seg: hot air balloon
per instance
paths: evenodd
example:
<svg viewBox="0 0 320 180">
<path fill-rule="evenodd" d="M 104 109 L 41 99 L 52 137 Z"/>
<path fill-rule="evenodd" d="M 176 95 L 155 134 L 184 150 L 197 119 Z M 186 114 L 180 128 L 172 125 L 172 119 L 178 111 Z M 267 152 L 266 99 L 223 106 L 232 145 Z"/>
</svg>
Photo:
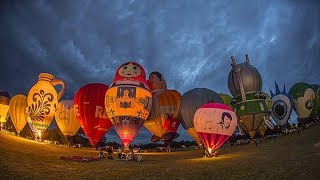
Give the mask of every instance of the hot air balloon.
<svg viewBox="0 0 320 180">
<path fill-rule="evenodd" d="M 58 103 L 57 109 L 55 113 L 55 119 L 58 126 L 62 133 L 65 137 L 74 136 L 77 132 L 80 127 L 79 121 L 78 121 L 74 111 L 73 102 L 73 100 L 63 100 Z"/>
<path fill-rule="evenodd" d="M 2 129 L 4 124 L 7 120 L 8 115 L 9 107 L 10 96 L 8 92 L 3 90 L 0 90 L 0 119 L 1 127 L 0 129 Z"/>
<path fill-rule="evenodd" d="M 274 127 L 270 120 L 270 116 L 268 113 L 265 117 L 264 121 L 262 122 L 261 127 L 260 125 L 257 131 L 263 136 L 264 136 L 267 129 L 274 129 Z M 271 112 L 272 110 L 272 100 L 269 94 L 265 92 L 261 92 L 266 96 L 265 100 L 269 111 Z"/>
<path fill-rule="evenodd" d="M 305 124 L 311 121 L 310 115 L 313 110 L 315 99 L 315 93 L 311 85 L 301 82 L 295 84 L 290 88 L 289 93 L 293 98 L 294 109 L 298 117 L 298 122 L 302 123 L 300 124 Z"/>
<path fill-rule="evenodd" d="M 167 89 L 166 81 L 165 80 L 161 73 L 157 72 L 152 72 L 149 77 L 148 82 L 152 95 L 152 108 L 150 116 L 148 120 L 143 124 L 154 136 L 150 139 L 154 142 L 161 140 L 161 141 L 168 142 L 178 137 L 180 135 L 176 132 L 180 123 L 179 117 L 180 111 L 181 96 L 179 92 L 175 90 L 171 90 Z"/>
<path fill-rule="evenodd" d="M 32 125 L 32 130 L 37 133 L 37 134 L 41 139 L 41 132 L 48 128 L 54 116 L 59 99 L 64 95 L 66 89 L 66 85 L 64 81 L 56 78 L 51 74 L 47 73 L 40 73 L 38 77 L 38 81 L 30 90 L 28 94 L 28 98 L 27 103 L 28 104 L 27 111 L 27 116 L 31 119 Z M 53 86 L 60 85 L 63 87 L 58 94 Z"/>
<path fill-rule="evenodd" d="M 150 90 L 147 84 L 145 72 L 142 66 L 134 62 L 127 62 L 119 67 L 116 72 L 116 74 L 112 84 L 106 93 L 105 98 L 105 105 L 108 117 L 109 117 L 114 125 L 115 129 L 121 140 L 124 146 L 126 147 L 132 142 L 139 131 L 144 122 L 149 116 L 151 110 L 152 104 L 152 98 Z"/>
<path fill-rule="evenodd" d="M 228 87 L 230 91 L 233 96 L 232 104 L 234 108 L 238 118 L 238 123 L 242 129 L 249 133 L 250 137 L 253 138 L 259 127 L 264 121 L 270 113 L 267 106 L 265 99 L 266 96 L 261 92 L 262 86 L 262 79 L 260 74 L 256 68 L 250 65 L 248 56 L 246 53 L 246 62 L 237 65 L 233 56 L 231 57 L 232 61 L 232 68 L 228 76 Z"/>
<path fill-rule="evenodd" d="M 27 98 L 25 95 L 19 94 L 17 95 L 16 95 L 10 100 L 9 107 L 9 113 L 13 124 L 18 134 L 19 134 L 26 124 L 28 120 L 27 119 L 26 112 L 25 112 L 27 105 Z"/>
<path fill-rule="evenodd" d="M 79 89 L 75 94 L 73 103 L 74 105 L 74 110 L 81 127 L 86 135 L 93 146 L 95 146 L 106 133 L 112 126 L 111 122 L 107 116 L 104 105 L 104 98 L 105 94 L 108 89 L 107 85 L 99 83 L 92 83 L 84 86 Z"/>
<path fill-rule="evenodd" d="M 290 117 L 292 111 L 293 105 L 293 100 L 291 95 L 287 92 L 286 91 L 285 85 L 284 84 L 283 91 L 281 92 L 277 83 L 275 81 L 275 92 L 273 92 L 270 90 L 271 95 L 272 103 L 271 115 L 274 121 L 281 127 L 285 126 L 287 123 Z"/>
<path fill-rule="evenodd" d="M 233 106 L 231 104 L 232 97 L 230 95 L 222 93 L 217 94 L 222 98 L 224 104 L 228 105 L 229 107 L 233 108 Z"/>
<path fill-rule="evenodd" d="M 203 144 L 198 134 L 195 130 L 194 125 L 194 115 L 197 110 L 200 106 L 209 102 L 212 102 L 223 103 L 223 101 L 221 97 L 215 92 L 209 89 L 205 88 L 195 88 L 193 89 L 188 91 L 183 94 L 181 104 L 181 112 L 180 110 L 181 118 L 181 123 L 183 127 L 187 132 L 199 145 Z"/>
<path fill-rule="evenodd" d="M 320 85 L 316 84 L 311 84 L 312 87 L 315 93 L 315 99 L 314 104 L 313 111 L 312 111 L 310 116 L 315 120 L 319 120 L 320 118 Z"/>
<path fill-rule="evenodd" d="M 201 106 L 196 112 L 194 116 L 194 127 L 199 136 L 204 144 L 210 156 L 222 145 L 228 140 L 235 130 L 237 125 L 237 117 L 233 110 L 228 106 L 224 104 L 218 103 L 209 103 Z"/>
</svg>

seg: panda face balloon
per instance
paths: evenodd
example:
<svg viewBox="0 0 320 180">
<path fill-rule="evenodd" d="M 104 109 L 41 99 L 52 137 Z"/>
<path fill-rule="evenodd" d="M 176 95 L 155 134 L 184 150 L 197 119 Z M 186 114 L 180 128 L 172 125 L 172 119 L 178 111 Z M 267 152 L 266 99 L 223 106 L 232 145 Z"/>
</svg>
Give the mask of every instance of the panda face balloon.
<svg viewBox="0 0 320 180">
<path fill-rule="evenodd" d="M 271 115 L 273 119 L 277 124 L 281 126 L 285 125 L 288 121 L 292 112 L 293 104 L 292 96 L 286 92 L 285 87 L 285 85 L 283 91 L 284 92 L 280 92 L 279 88 L 277 83 L 275 81 L 275 84 L 276 90 L 274 94 L 270 89 L 272 104 Z"/>
</svg>

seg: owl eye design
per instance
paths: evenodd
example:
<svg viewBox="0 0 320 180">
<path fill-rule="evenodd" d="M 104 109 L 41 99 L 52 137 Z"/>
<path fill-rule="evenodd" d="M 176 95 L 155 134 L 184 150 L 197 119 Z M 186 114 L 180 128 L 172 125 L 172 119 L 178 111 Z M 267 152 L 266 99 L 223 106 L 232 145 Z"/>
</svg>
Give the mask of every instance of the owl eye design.
<svg viewBox="0 0 320 180">
<path fill-rule="evenodd" d="M 291 95 L 285 92 L 285 86 L 283 92 L 280 92 L 278 85 L 276 83 L 276 92 L 274 95 L 271 90 L 271 94 L 272 104 L 271 115 L 273 119 L 278 125 L 282 126 L 286 124 L 290 117 L 292 110 L 293 106 L 292 99 Z"/>
</svg>

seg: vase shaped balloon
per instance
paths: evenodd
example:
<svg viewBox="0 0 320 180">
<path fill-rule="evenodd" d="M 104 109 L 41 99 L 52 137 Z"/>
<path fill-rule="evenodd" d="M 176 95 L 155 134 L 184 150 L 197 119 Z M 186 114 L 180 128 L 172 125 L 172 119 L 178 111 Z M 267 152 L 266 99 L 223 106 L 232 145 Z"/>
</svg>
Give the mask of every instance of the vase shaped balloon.
<svg viewBox="0 0 320 180">
<path fill-rule="evenodd" d="M 36 138 L 41 139 L 42 132 L 48 128 L 55 114 L 56 108 L 59 100 L 64 94 L 66 89 L 66 85 L 64 81 L 56 78 L 51 74 L 45 73 L 40 73 L 38 77 L 38 81 L 30 90 L 28 94 L 26 112 L 28 117 L 31 121 L 31 127 L 36 136 Z M 53 87 L 61 84 L 62 88 L 59 93 L 57 93 L 55 87 Z"/>
</svg>

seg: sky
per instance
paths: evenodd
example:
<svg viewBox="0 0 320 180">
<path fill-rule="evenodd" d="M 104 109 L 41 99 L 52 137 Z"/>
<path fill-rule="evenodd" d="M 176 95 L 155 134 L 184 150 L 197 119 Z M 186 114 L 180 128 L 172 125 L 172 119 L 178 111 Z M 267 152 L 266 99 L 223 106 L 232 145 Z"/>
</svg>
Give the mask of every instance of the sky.
<svg viewBox="0 0 320 180">
<path fill-rule="evenodd" d="M 38 74 L 42 72 L 48 72 L 67 82 L 68 90 L 62 99 L 73 99 L 74 93 L 85 84 L 96 82 L 110 84 L 118 67 L 128 61 L 139 62 L 144 68 L 147 75 L 153 71 L 158 71 L 162 73 L 167 82 L 169 89 L 176 89 L 182 94 L 189 90 L 199 87 L 208 88 L 215 91 L 230 94 L 227 84 L 227 77 L 231 67 L 231 55 L 236 58 L 237 63 L 245 62 L 245 54 L 249 54 L 250 62 L 260 72 L 263 82 L 263 91 L 274 90 L 274 82 L 277 81 L 280 86 L 286 85 L 288 89 L 297 82 L 320 84 L 320 3 L 316 0 L 273 0 L 267 1 L 247 0 L 243 1 L 229 0 L 222 1 L 204 0 L 123 0 L 61 0 L 49 1 L 43 0 L 21 1 L 1 1 L 0 12 L 0 58 L 2 67 L 0 73 L 0 88 L 8 91 L 10 95 L 23 94 L 27 95 L 29 90 L 37 81 Z M 145 139 L 144 135 L 152 137 L 144 128 L 136 139 Z M 184 131 L 180 128 L 181 138 L 188 138 Z"/>
</svg>

